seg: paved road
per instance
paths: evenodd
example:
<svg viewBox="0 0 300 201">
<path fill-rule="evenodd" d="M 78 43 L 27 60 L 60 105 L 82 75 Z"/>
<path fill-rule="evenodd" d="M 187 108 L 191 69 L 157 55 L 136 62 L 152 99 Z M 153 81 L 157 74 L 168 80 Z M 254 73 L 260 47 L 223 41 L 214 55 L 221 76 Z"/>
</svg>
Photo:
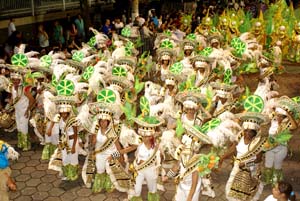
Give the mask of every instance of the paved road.
<svg viewBox="0 0 300 201">
<path fill-rule="evenodd" d="M 111 193 L 104 193 L 92 194 L 91 190 L 85 187 L 81 179 L 74 182 L 61 181 L 57 173 L 57 172 L 47 169 L 48 163 L 40 159 L 42 147 L 38 145 L 35 145 L 32 151 L 24 152 L 20 152 L 21 156 L 17 162 L 13 162 L 11 166 L 13 173 L 12 175 L 16 182 L 18 189 L 16 192 L 10 192 L 10 198 L 14 201 L 29 201 L 33 200 L 58 201 L 69 201 L 73 200 L 80 201 L 121 201 L 126 198 L 126 194 L 115 191 Z M 213 185 L 216 192 L 216 198 L 212 199 L 202 195 L 199 200 L 204 201 L 210 201 L 212 200 L 221 201 L 225 200 L 224 192 L 226 181 L 230 172 L 231 167 L 228 161 L 226 161 L 221 171 L 212 175 L 214 185 Z M 300 172 L 298 171 L 300 166 L 299 159 L 299 147 L 298 151 L 294 146 L 296 152 L 294 153 L 293 157 L 287 159 L 284 163 L 284 167 L 286 178 L 288 181 L 292 183 L 296 191 L 300 191 Z M 162 201 L 170 201 L 174 195 L 175 191 L 175 186 L 171 181 L 165 184 L 166 192 L 160 192 Z M 14 146 L 17 142 L 15 134 L 0 135 L 0 139 L 5 139 Z M 271 190 L 270 186 L 267 186 L 264 190 L 261 200 L 270 194 Z M 296 144 L 300 145 L 300 138 L 298 134 L 293 141 Z M 146 188 L 143 191 L 143 197 L 146 201 Z M 79 162 L 83 163 L 83 158 L 81 157 Z"/>
<path fill-rule="evenodd" d="M 92 194 L 91 190 L 85 187 L 81 179 L 74 182 L 61 181 L 57 173 L 57 172 L 47 169 L 48 163 L 40 159 L 42 147 L 37 144 L 35 144 L 32 151 L 26 152 L 19 152 L 22 154 L 17 162 L 12 162 L 11 167 L 13 171 L 12 175 L 16 182 L 18 190 L 15 192 L 10 192 L 10 198 L 14 201 L 29 201 L 33 200 L 58 201 L 69 201 L 73 200 L 80 201 L 120 201 L 126 198 L 126 194 L 115 191 L 111 193 L 104 193 Z M 290 147 L 293 154 L 284 161 L 284 171 L 286 180 L 290 182 L 294 187 L 295 191 L 299 199 L 300 185 L 300 147 L 299 149 L 300 141 L 299 129 L 298 129 L 291 141 Z M 223 168 L 220 172 L 212 174 L 213 184 L 216 194 L 216 198 L 212 199 L 202 195 L 199 200 L 204 201 L 208 201 L 212 200 L 221 201 L 226 200 L 224 194 L 225 185 L 229 175 L 231 167 L 228 161 L 223 164 Z M 282 93 L 291 96 L 299 95 L 300 87 L 300 83 L 299 74 L 295 74 L 299 72 L 300 67 L 295 66 L 287 69 L 294 74 L 287 74 L 278 77 Z M 160 192 L 162 201 L 170 201 L 174 195 L 175 191 L 175 185 L 171 182 L 165 184 L 166 192 Z M 8 134 L 1 132 L 0 138 L 8 141 L 11 145 L 16 146 L 17 140 L 16 134 Z M 271 187 L 267 186 L 264 190 L 261 200 L 271 193 Z M 143 197 L 146 201 L 146 188 L 143 191 Z M 80 157 L 80 163 L 83 164 L 83 157 Z M 250 80 L 246 81 L 250 83 L 254 82 Z"/>
</svg>

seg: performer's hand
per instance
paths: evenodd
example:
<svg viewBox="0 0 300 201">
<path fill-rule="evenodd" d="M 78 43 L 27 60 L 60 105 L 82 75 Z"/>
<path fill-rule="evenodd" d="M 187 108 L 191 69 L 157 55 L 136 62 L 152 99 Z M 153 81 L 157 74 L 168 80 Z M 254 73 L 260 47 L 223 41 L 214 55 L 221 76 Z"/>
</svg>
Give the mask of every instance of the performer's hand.
<svg viewBox="0 0 300 201">
<path fill-rule="evenodd" d="M 50 137 L 52 133 L 50 129 L 47 130 L 47 135 Z"/>
<path fill-rule="evenodd" d="M 241 168 L 245 167 L 245 163 L 240 163 L 239 166 Z"/>
<path fill-rule="evenodd" d="M 8 186 L 10 190 L 15 191 L 17 190 L 16 185 L 12 180 L 13 179 L 9 179 L 7 183 L 7 187 Z"/>
<path fill-rule="evenodd" d="M 111 155 L 106 159 L 109 161 L 111 161 L 112 160 L 112 156 Z"/>
<path fill-rule="evenodd" d="M 73 146 L 71 150 L 71 153 L 74 154 L 76 150 L 75 151 L 75 146 Z"/>
<path fill-rule="evenodd" d="M 166 182 L 168 179 L 168 177 L 166 176 L 162 176 L 162 182 Z"/>
<path fill-rule="evenodd" d="M 27 109 L 24 116 L 27 118 L 29 118 L 29 110 Z"/>
</svg>

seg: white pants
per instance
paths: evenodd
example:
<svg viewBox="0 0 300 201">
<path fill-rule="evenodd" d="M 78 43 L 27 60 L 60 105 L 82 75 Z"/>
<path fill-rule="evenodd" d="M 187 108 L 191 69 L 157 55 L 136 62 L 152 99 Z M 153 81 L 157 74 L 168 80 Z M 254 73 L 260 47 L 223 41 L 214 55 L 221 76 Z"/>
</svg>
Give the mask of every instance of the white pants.
<svg viewBox="0 0 300 201">
<path fill-rule="evenodd" d="M 76 149 L 75 147 L 75 152 L 74 154 L 70 153 L 67 153 L 66 149 L 63 149 L 62 152 L 62 162 L 63 166 L 70 164 L 73 165 L 78 165 L 79 161 L 78 163 L 78 142 L 76 146 L 75 144 Z M 74 139 L 70 140 L 69 139 L 69 144 L 70 148 L 72 148 L 73 140 Z"/>
<path fill-rule="evenodd" d="M 266 168 L 270 168 L 274 167 L 276 169 L 282 169 L 282 165 L 283 161 L 287 155 L 287 151 L 288 151 L 287 147 L 282 145 L 280 145 L 271 150 L 266 152 L 265 157 L 265 166 Z"/>
<path fill-rule="evenodd" d="M 45 134 L 45 141 L 46 143 L 50 143 L 54 145 L 58 145 L 59 141 L 59 124 L 55 123 L 51 131 L 51 136 L 47 136 L 49 135 Z M 48 130 L 50 125 L 50 122 L 47 123 L 47 129 L 45 130 Z"/>
<path fill-rule="evenodd" d="M 138 174 L 136 178 L 135 191 L 135 196 L 141 196 L 142 186 L 145 179 L 148 187 L 148 191 L 151 193 L 156 193 L 157 189 L 157 179 L 158 175 L 157 172 L 157 168 L 154 166 L 150 167 L 148 167 L 140 171 L 138 171 Z"/>
<path fill-rule="evenodd" d="M 174 198 L 175 201 L 186 201 L 188 197 L 192 184 L 191 178 L 188 178 L 189 181 L 181 181 L 177 187 L 176 190 L 176 194 Z M 201 178 L 199 175 L 198 182 L 196 188 L 196 189 L 193 196 L 192 201 L 198 201 L 199 199 L 200 192 L 201 188 Z M 192 174 L 189 176 L 187 177 L 192 177 Z"/>
<path fill-rule="evenodd" d="M 106 168 L 107 158 L 112 155 L 108 153 L 99 153 L 97 154 L 96 155 L 96 164 L 97 174 L 101 174 L 105 172 L 106 170 Z"/>
</svg>

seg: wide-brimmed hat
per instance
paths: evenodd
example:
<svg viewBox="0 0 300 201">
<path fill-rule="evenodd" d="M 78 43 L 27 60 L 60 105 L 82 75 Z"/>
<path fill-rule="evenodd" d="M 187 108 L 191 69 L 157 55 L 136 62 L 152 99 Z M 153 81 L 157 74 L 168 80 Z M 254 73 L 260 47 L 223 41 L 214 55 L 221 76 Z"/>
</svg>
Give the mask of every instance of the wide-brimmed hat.
<svg viewBox="0 0 300 201">
<path fill-rule="evenodd" d="M 300 118 L 300 105 L 287 96 L 282 96 L 276 100 L 275 107 L 276 107 L 275 112 L 286 116 L 289 118 L 290 122 L 288 126 L 291 129 L 295 129 L 298 127 L 298 123 Z"/>
<path fill-rule="evenodd" d="M 185 134 L 189 136 L 189 137 L 195 141 L 200 141 L 207 144 L 212 144 L 212 143 L 209 137 L 204 133 L 200 130 L 200 127 L 187 124 L 185 124 L 183 125 L 186 131 Z"/>
<path fill-rule="evenodd" d="M 175 96 L 175 99 L 183 104 L 185 108 L 192 108 L 197 109 L 199 105 L 200 104 L 204 105 L 208 103 L 207 102 L 206 96 L 205 96 L 199 92 L 201 91 L 195 90 L 188 90 L 180 92 Z"/>
<path fill-rule="evenodd" d="M 263 111 L 264 107 L 264 103 L 263 99 L 259 96 L 255 95 L 250 95 L 252 96 L 248 96 L 244 102 L 244 112 L 235 115 L 244 123 L 242 125 L 244 129 L 259 130 L 261 125 L 268 123 L 269 119 L 267 116 L 262 114 L 261 112 Z"/>
<path fill-rule="evenodd" d="M 151 116 L 140 116 L 136 118 L 134 118 L 135 123 L 138 124 L 138 134 L 142 136 L 152 136 L 155 134 L 156 128 L 162 125 L 165 121 L 161 117 Z"/>
</svg>

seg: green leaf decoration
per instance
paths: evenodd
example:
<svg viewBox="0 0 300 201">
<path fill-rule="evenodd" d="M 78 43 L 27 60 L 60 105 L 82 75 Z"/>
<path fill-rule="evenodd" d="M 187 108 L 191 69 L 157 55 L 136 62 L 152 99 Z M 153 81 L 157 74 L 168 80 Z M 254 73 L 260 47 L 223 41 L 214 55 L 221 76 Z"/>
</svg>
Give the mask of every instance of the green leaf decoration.
<svg viewBox="0 0 300 201">
<path fill-rule="evenodd" d="M 181 62 L 177 62 L 175 63 L 170 67 L 169 71 L 172 73 L 177 74 L 181 74 L 182 71 L 184 66 L 183 65 Z"/>
<path fill-rule="evenodd" d="M 158 124 L 160 122 L 156 117 L 152 116 L 145 116 L 141 118 L 143 119 L 142 120 L 147 123 L 150 124 Z"/>
<path fill-rule="evenodd" d="M 211 47 L 208 47 L 204 48 L 201 52 L 200 50 L 200 55 L 207 57 L 212 53 L 213 49 Z"/>
<path fill-rule="evenodd" d="M 263 99 L 259 96 L 255 95 L 250 95 L 252 96 L 248 96 L 246 100 L 244 102 L 244 109 L 248 112 L 257 112 L 261 113 L 264 107 L 264 103 Z"/>
<path fill-rule="evenodd" d="M 219 31 L 215 28 L 217 27 L 213 27 L 210 29 L 210 33 L 213 34 L 218 32 Z"/>
<path fill-rule="evenodd" d="M 132 126 L 134 122 L 134 118 L 136 117 L 136 107 L 135 103 L 134 105 L 129 103 L 129 102 L 126 101 L 124 105 L 125 106 L 121 105 L 121 108 L 124 113 L 126 117 L 126 121 L 128 125 Z"/>
<path fill-rule="evenodd" d="M 168 39 L 165 40 L 164 39 L 160 45 L 160 48 L 173 48 L 173 43 Z"/>
<path fill-rule="evenodd" d="M 56 88 L 56 87 L 58 83 L 58 82 L 55 75 L 53 73 L 51 81 L 52 86 Z"/>
<path fill-rule="evenodd" d="M 292 137 L 291 132 L 290 134 L 289 130 L 285 130 L 275 136 L 274 138 L 275 142 L 279 143 L 280 144 L 286 144 Z"/>
<path fill-rule="evenodd" d="M 113 103 L 115 103 L 116 99 L 116 95 L 115 94 L 112 90 L 108 89 L 102 89 L 102 90 L 98 92 L 97 98 L 97 102 Z"/>
<path fill-rule="evenodd" d="M 176 135 L 179 139 L 185 131 L 185 130 L 179 117 L 176 122 L 176 126 L 177 124 L 176 129 Z"/>
<path fill-rule="evenodd" d="M 300 96 L 295 96 L 297 97 L 293 97 L 292 100 L 298 104 L 300 104 Z"/>
<path fill-rule="evenodd" d="M 58 95 L 69 96 L 73 95 L 73 94 L 75 87 L 74 83 L 72 81 L 68 80 L 64 80 L 60 81 L 56 87 L 57 93 Z"/>
<path fill-rule="evenodd" d="M 206 155 L 204 154 L 200 154 L 199 158 L 198 167 L 198 171 L 200 176 L 202 177 L 206 175 L 210 174 L 213 168 L 217 168 L 220 159 L 216 153 L 212 153 L 212 152 Z"/>
<path fill-rule="evenodd" d="M 96 38 L 94 35 L 93 38 L 92 36 L 88 42 L 88 44 L 90 47 L 94 47 L 96 44 Z"/>
<path fill-rule="evenodd" d="M 11 58 L 11 62 L 13 65 L 25 67 L 29 62 L 29 61 L 26 55 L 24 54 L 14 54 Z"/>
<path fill-rule="evenodd" d="M 142 96 L 140 99 L 140 107 L 142 114 L 142 116 L 148 116 L 150 113 L 150 104 L 148 100 L 145 96 Z"/>
<path fill-rule="evenodd" d="M 224 73 L 224 81 L 223 82 L 229 85 L 231 85 L 232 81 L 231 83 L 232 75 L 232 70 L 230 69 L 226 69 Z"/>
<path fill-rule="evenodd" d="M 209 132 L 209 131 L 214 129 L 218 126 L 220 125 L 221 121 L 220 119 L 216 118 L 213 119 L 207 122 L 203 125 L 201 127 L 199 131 L 200 131 L 205 134 Z M 196 127 L 195 127 L 195 128 L 199 129 Z"/>
<path fill-rule="evenodd" d="M 135 93 L 138 94 L 141 92 L 144 87 L 145 82 L 144 84 L 144 82 L 140 82 L 138 77 L 135 78 L 135 83 L 134 87 L 135 89 Z"/>
<path fill-rule="evenodd" d="M 196 35 L 193 33 L 191 33 L 187 35 L 186 38 L 186 39 L 194 41 L 195 39 L 196 41 Z"/>
<path fill-rule="evenodd" d="M 127 71 L 124 67 L 120 66 L 115 66 L 112 70 L 112 75 L 122 77 L 126 77 L 127 75 Z"/>
<path fill-rule="evenodd" d="M 240 44 L 241 43 L 242 43 L 241 39 L 239 38 L 233 38 L 230 43 L 230 46 L 234 48 Z"/>
<path fill-rule="evenodd" d="M 40 58 L 41 64 L 43 67 L 49 67 L 51 65 L 52 61 L 52 57 L 48 55 L 45 55 Z"/>
<path fill-rule="evenodd" d="M 76 51 L 72 56 L 72 58 L 74 61 L 81 62 L 84 57 L 84 53 L 81 51 Z"/>
<path fill-rule="evenodd" d="M 125 37 L 130 37 L 131 33 L 131 29 L 128 27 L 124 27 L 121 32 L 121 35 Z"/>
<path fill-rule="evenodd" d="M 83 79 L 87 81 L 88 80 L 90 79 L 94 72 L 94 67 L 92 66 L 88 66 L 84 71 L 83 75 L 82 76 Z"/>
</svg>

